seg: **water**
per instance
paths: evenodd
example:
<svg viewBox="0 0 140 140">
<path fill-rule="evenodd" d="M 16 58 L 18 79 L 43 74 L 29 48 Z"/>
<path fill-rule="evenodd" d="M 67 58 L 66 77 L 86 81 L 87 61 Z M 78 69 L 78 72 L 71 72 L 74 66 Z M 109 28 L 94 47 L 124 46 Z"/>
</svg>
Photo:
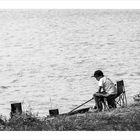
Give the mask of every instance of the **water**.
<svg viewBox="0 0 140 140">
<path fill-rule="evenodd" d="M 95 70 L 99 69 L 103 70 L 104 74 L 111 78 L 115 83 L 117 80 L 124 79 L 127 97 L 129 102 L 133 101 L 131 97 L 140 91 L 140 70 L 140 20 L 140 10 L 1 10 L 0 13 L 0 89 L 0 106 L 1 114 L 8 116 L 10 111 L 10 104 L 14 102 L 23 102 L 23 110 L 30 110 L 34 112 L 39 112 L 39 115 L 44 116 L 48 114 L 48 110 L 52 108 L 59 108 L 60 113 L 68 112 L 70 110 L 91 98 L 93 93 L 97 91 L 97 81 L 91 77 Z M 87 104 L 86 106 L 90 106 L 94 104 L 94 101 Z"/>
</svg>

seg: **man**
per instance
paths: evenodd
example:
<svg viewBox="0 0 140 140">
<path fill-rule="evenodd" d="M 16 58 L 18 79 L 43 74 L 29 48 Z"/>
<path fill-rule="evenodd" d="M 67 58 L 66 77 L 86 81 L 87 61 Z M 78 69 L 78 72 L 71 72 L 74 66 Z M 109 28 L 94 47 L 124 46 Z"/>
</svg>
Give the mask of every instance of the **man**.
<svg viewBox="0 0 140 140">
<path fill-rule="evenodd" d="M 112 108 L 116 108 L 115 98 L 114 98 L 117 94 L 117 88 L 116 88 L 114 83 L 108 78 L 104 76 L 103 72 L 100 70 L 96 70 L 98 71 L 95 71 L 93 76 L 91 77 L 95 77 L 98 82 L 99 80 L 98 84 L 99 88 L 97 92 L 94 94 L 93 95 L 93 96 L 95 100 L 95 106 L 97 107 L 97 111 L 101 111 L 103 109 L 102 102 L 104 102 L 104 97 L 106 97 L 108 104 L 109 107 Z"/>
</svg>

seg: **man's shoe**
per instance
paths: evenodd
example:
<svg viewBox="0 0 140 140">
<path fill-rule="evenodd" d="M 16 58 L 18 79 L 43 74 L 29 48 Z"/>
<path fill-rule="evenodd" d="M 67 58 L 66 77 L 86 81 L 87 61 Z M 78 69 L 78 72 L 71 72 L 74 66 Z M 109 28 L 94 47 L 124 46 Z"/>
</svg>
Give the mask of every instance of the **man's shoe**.
<svg viewBox="0 0 140 140">
<path fill-rule="evenodd" d="M 93 109 L 95 108 L 91 107 L 88 112 L 92 113 L 96 113 L 100 111 L 97 109 Z"/>
<path fill-rule="evenodd" d="M 94 109 L 97 109 L 97 106 L 94 106 Z"/>
</svg>

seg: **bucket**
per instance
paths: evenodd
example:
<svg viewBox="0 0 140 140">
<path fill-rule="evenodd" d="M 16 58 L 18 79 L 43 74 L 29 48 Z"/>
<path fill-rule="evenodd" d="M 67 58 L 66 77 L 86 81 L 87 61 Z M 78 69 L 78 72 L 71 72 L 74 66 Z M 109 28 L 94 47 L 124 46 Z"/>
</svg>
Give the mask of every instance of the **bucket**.
<svg viewBox="0 0 140 140">
<path fill-rule="evenodd" d="M 12 103 L 11 106 L 11 117 L 14 115 L 20 115 L 22 112 L 22 108 L 21 103 Z"/>
<path fill-rule="evenodd" d="M 140 93 L 133 96 L 134 101 L 140 101 Z"/>
<path fill-rule="evenodd" d="M 49 112 L 50 116 L 54 116 L 59 115 L 59 110 L 57 109 L 53 109 L 49 110 Z"/>
</svg>

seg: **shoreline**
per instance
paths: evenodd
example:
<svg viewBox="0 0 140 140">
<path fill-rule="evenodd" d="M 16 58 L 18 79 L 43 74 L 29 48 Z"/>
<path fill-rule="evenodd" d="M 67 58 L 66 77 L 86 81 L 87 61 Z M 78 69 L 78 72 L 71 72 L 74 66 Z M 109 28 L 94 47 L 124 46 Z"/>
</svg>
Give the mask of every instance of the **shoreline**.
<svg viewBox="0 0 140 140">
<path fill-rule="evenodd" d="M 136 131 L 140 130 L 140 109 L 139 111 L 140 106 L 140 102 L 133 102 L 133 103 L 125 107 L 119 107 L 115 109 L 108 111 L 101 112 L 97 113 L 87 113 L 79 114 L 68 116 L 63 116 L 59 115 L 50 119 L 47 118 L 49 117 L 38 117 L 37 115 L 33 114 L 30 112 L 24 112 L 22 115 L 18 115 L 9 119 L 7 119 L 1 116 L 0 123 L 0 131 Z"/>
</svg>

